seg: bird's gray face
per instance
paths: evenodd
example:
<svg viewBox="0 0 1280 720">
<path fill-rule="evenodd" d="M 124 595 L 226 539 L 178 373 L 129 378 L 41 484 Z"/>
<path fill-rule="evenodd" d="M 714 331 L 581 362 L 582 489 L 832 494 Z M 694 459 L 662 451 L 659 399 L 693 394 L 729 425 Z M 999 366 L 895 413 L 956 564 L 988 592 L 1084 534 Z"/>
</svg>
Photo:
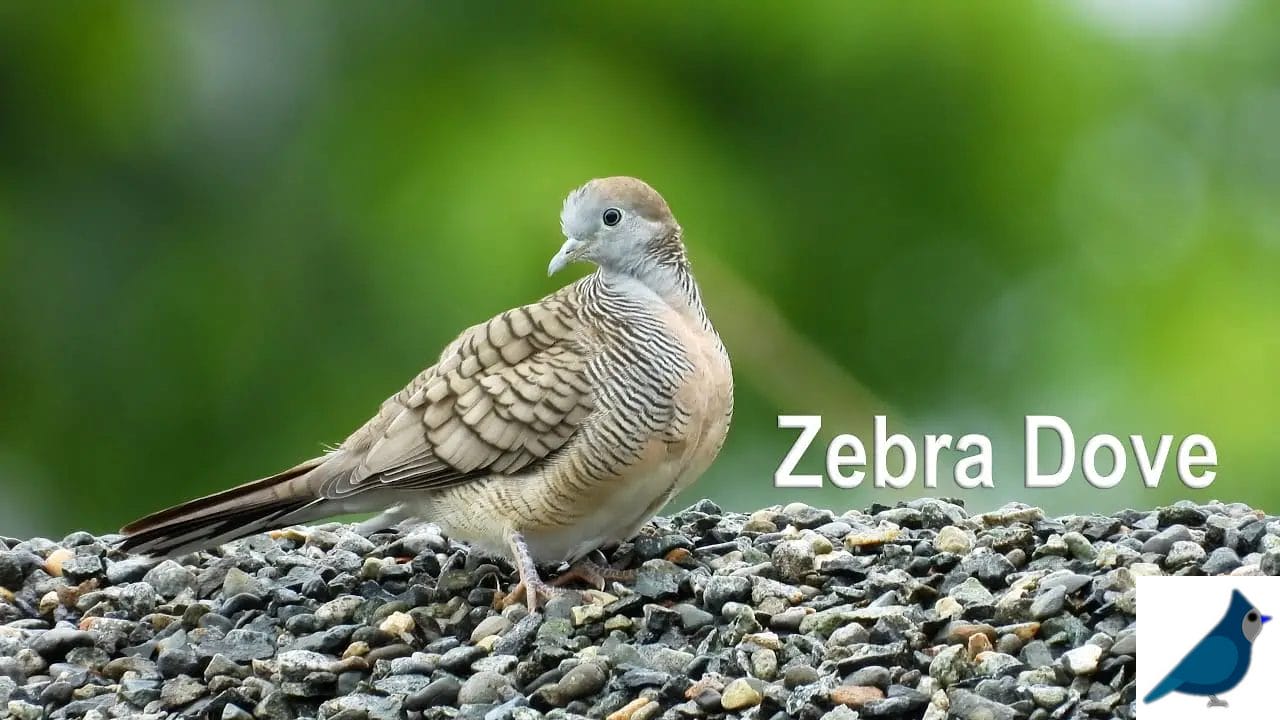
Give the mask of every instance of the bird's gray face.
<svg viewBox="0 0 1280 720">
<path fill-rule="evenodd" d="M 651 241 L 666 230 L 661 223 L 647 218 L 637 211 L 629 199 L 612 195 L 590 184 L 571 193 L 567 198 L 560 218 L 565 241 L 548 265 L 548 275 L 554 274 L 575 260 L 592 262 L 605 269 L 622 271 L 638 266 L 645 258 L 647 249 Z"/>
<path fill-rule="evenodd" d="M 1271 616 L 1263 615 L 1255 608 L 1251 608 L 1246 614 L 1242 622 L 1242 632 L 1247 640 L 1252 643 L 1260 633 L 1263 625 L 1271 619 Z"/>
</svg>

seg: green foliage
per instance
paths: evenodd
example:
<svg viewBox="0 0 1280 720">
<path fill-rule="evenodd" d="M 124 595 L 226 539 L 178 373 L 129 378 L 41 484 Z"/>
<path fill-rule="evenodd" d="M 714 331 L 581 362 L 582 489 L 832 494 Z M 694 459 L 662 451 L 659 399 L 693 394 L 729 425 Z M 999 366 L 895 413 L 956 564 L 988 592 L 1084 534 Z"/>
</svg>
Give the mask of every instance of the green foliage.
<svg viewBox="0 0 1280 720">
<path fill-rule="evenodd" d="M 1179 0 L 1155 16 L 1103 2 L 898 5 L 894 3 L 393 3 L 359 7 L 336 3 L 4 4 L 0 21 L 0 498 L 0 534 L 112 529 L 141 512 L 266 474 L 337 442 L 469 324 L 556 287 L 541 271 L 559 243 L 557 212 L 564 193 L 594 175 L 637 174 L 665 193 L 682 222 L 707 301 L 735 360 L 740 391 L 735 426 L 721 460 L 693 491 L 735 509 L 800 499 L 837 508 L 898 500 L 926 491 L 775 491 L 771 476 L 793 436 L 775 427 L 778 413 L 824 414 L 829 431 L 866 434 L 875 410 L 910 432 L 989 433 L 996 444 L 997 490 L 967 496 L 979 508 L 1017 498 L 1063 511 L 1101 511 L 1186 497 L 1272 504 L 1280 405 L 1280 170 L 1280 5 Z M 1220 479 L 1194 494 L 1167 478 L 1159 491 L 1140 491 L 1135 471 L 1117 491 L 1026 492 L 1021 483 L 1021 421 L 1027 412 L 1064 415 L 1078 432 L 1207 434 L 1219 445 Z M 958 495 L 945 474 L 938 494 Z"/>
</svg>

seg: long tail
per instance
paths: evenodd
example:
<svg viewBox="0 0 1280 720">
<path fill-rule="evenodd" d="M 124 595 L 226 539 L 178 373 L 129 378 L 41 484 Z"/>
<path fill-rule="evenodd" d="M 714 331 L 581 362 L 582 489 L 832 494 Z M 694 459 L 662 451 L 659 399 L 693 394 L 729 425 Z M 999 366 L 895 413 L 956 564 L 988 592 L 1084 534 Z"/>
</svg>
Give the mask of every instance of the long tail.
<svg viewBox="0 0 1280 720">
<path fill-rule="evenodd" d="M 326 499 L 317 495 L 315 489 L 320 484 L 308 476 L 325 462 L 326 457 L 319 457 L 305 462 L 280 473 L 148 515 L 122 528 L 125 537 L 120 546 L 124 550 L 148 555 L 171 556 L 218 545 L 266 530 L 337 514 Z"/>
<path fill-rule="evenodd" d="M 1181 684 L 1181 679 L 1175 676 L 1171 673 L 1147 694 L 1143 700 L 1144 703 L 1150 703 L 1160 698 L 1177 689 Z"/>
</svg>

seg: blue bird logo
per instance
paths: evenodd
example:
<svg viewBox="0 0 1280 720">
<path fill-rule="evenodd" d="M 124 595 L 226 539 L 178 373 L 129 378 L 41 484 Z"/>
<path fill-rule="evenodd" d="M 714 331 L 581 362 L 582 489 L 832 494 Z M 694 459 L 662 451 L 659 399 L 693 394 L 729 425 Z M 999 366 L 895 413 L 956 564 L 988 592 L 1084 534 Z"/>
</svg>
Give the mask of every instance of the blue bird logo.
<svg viewBox="0 0 1280 720">
<path fill-rule="evenodd" d="M 1250 665 L 1252 645 L 1271 616 L 1261 614 L 1238 590 L 1233 590 L 1230 604 L 1223 618 L 1144 698 L 1144 703 L 1150 703 L 1172 692 L 1209 697 L 1207 708 L 1228 706 L 1218 695 L 1234 688 L 1244 677 Z"/>
</svg>

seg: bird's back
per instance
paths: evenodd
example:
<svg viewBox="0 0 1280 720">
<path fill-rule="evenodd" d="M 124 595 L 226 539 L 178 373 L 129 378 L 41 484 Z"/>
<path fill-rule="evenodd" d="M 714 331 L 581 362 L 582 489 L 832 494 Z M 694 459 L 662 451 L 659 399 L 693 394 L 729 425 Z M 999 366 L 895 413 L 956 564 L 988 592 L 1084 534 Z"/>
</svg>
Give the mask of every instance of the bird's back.
<svg viewBox="0 0 1280 720">
<path fill-rule="evenodd" d="M 1247 672 L 1251 657 L 1251 646 L 1246 642 L 1236 642 L 1223 635 L 1211 633 L 1200 641 L 1143 699 L 1147 704 L 1174 691 L 1196 695 L 1212 695 L 1226 691 L 1237 685 Z"/>
</svg>

